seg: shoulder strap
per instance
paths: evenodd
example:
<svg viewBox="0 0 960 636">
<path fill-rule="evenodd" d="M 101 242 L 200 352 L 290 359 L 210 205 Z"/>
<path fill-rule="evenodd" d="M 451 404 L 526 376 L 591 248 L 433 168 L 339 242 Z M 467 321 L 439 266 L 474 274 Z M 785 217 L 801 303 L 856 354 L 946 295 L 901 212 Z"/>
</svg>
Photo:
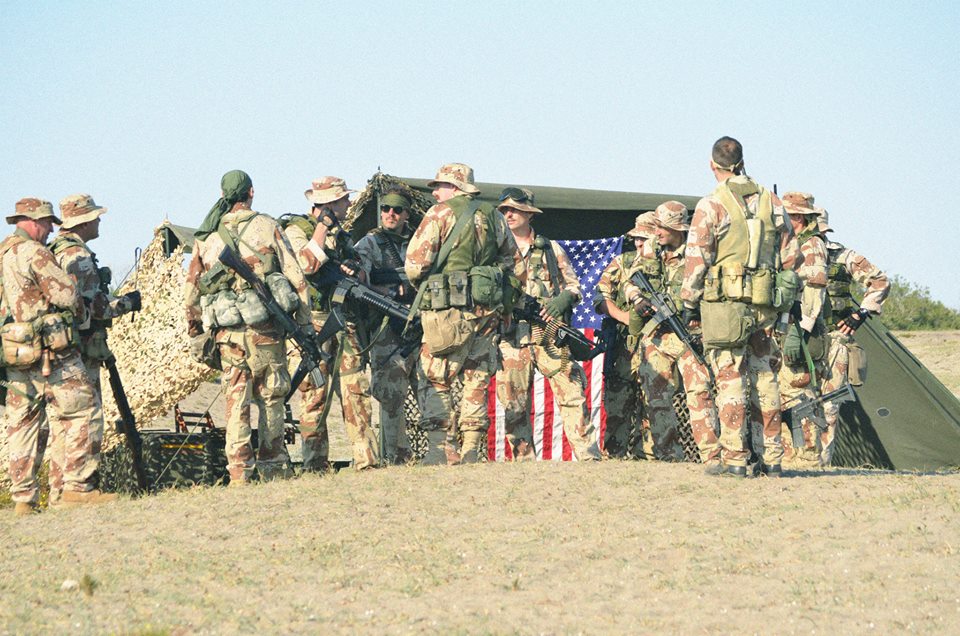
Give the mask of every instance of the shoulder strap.
<svg viewBox="0 0 960 636">
<path fill-rule="evenodd" d="M 240 242 L 247 246 L 256 257 L 260 260 L 261 264 L 266 264 L 267 258 L 242 239 L 243 236 L 253 220 L 261 214 L 255 212 L 250 218 L 242 222 L 243 226 L 234 241 L 233 234 L 225 226 L 221 220 L 217 227 L 217 232 L 226 245 L 239 254 L 236 242 Z"/>
<path fill-rule="evenodd" d="M 551 278 L 553 288 L 553 292 L 556 296 L 561 292 L 562 288 L 561 284 L 559 266 L 556 255 L 552 247 L 552 242 L 544 236 L 545 246 L 542 248 L 548 272 Z"/>
<path fill-rule="evenodd" d="M 84 243 L 78 239 L 73 237 L 58 234 L 57 238 L 49 245 L 48 249 L 55 255 L 57 255 L 69 247 L 85 247 Z"/>
</svg>

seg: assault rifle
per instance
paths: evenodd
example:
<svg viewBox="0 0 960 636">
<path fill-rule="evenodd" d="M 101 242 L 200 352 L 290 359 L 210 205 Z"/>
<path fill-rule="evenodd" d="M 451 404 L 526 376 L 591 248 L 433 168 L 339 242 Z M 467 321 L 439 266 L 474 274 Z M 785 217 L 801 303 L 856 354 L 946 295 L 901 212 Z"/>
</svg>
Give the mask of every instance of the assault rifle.
<svg viewBox="0 0 960 636">
<path fill-rule="evenodd" d="M 666 323 L 669 328 L 684 344 L 691 352 L 699 363 L 705 367 L 709 375 L 711 385 L 715 385 L 715 379 L 710 365 L 706 362 L 701 350 L 702 344 L 700 338 L 692 336 L 678 317 L 678 313 L 672 299 L 655 290 L 649 280 L 643 272 L 638 270 L 631 276 L 631 282 L 638 286 L 647 296 L 655 311 L 651 318 L 655 325 Z"/>
<path fill-rule="evenodd" d="M 403 267 L 392 268 L 372 269 L 370 275 L 370 283 L 374 285 L 411 285 Z"/>
<path fill-rule="evenodd" d="M 803 419 L 813 414 L 815 407 L 823 403 L 835 400 L 840 403 L 856 400 L 856 395 L 851 384 L 847 383 L 835 390 L 821 395 L 816 398 L 810 398 L 802 396 L 795 400 L 792 405 L 782 410 L 782 420 L 787 423 L 790 429 L 794 448 L 799 449 L 804 447 L 802 424 Z"/>
<path fill-rule="evenodd" d="M 234 271 L 245 280 L 266 308 L 271 317 L 289 336 L 295 343 L 301 354 L 301 361 L 291 381 L 291 388 L 284 401 L 289 400 L 293 393 L 308 374 L 315 387 L 323 386 L 325 379 L 318 367 L 323 357 L 314 335 L 301 327 L 280 307 L 267 286 L 242 259 L 236 251 L 229 246 L 225 246 L 218 257 L 220 262 Z"/>
<path fill-rule="evenodd" d="M 126 444 L 131 453 L 133 466 L 139 494 L 147 493 L 148 483 L 143 463 L 142 446 L 142 439 L 137 428 L 135 418 L 128 401 L 116 363 L 115 357 L 111 354 L 109 358 L 101 362 L 108 372 L 109 381 L 118 410 L 121 419 L 117 423 L 119 431 L 123 433 Z"/>
<path fill-rule="evenodd" d="M 347 320 L 344 314 L 344 302 L 355 301 L 394 319 L 406 322 L 410 311 L 408 306 L 378 293 L 356 279 L 345 277 L 339 281 L 331 296 L 332 306 L 331 313 L 315 338 L 320 346 L 345 328 Z M 406 356 L 421 344 L 422 336 L 422 329 L 419 318 L 415 318 L 406 329 L 400 349 L 402 355 Z"/>
<path fill-rule="evenodd" d="M 579 361 L 592 359 L 605 351 L 603 344 L 591 340 L 578 330 L 557 320 L 546 320 L 541 317 L 541 305 L 538 299 L 528 294 L 523 294 L 513 308 L 513 317 L 517 320 L 524 320 L 548 329 L 556 329 L 554 344 L 558 347 L 570 346 L 572 358 Z"/>
</svg>

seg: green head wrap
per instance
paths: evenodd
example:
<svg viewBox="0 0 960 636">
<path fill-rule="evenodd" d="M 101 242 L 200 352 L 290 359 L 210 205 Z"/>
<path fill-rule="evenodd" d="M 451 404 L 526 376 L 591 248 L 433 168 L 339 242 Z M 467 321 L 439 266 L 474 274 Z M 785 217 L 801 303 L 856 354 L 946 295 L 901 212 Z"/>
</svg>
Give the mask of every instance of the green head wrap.
<svg viewBox="0 0 960 636">
<path fill-rule="evenodd" d="M 247 198 L 250 189 L 253 185 L 250 176 L 241 170 L 232 170 L 224 175 L 221 180 L 221 188 L 223 195 L 209 211 L 199 229 L 195 232 L 194 236 L 201 240 L 216 231 L 223 215 L 230 211 L 234 204 Z"/>
<path fill-rule="evenodd" d="M 411 206 L 411 202 L 409 198 L 399 193 L 388 193 L 380 198 L 380 205 L 383 206 L 400 207 L 409 211 Z"/>
</svg>

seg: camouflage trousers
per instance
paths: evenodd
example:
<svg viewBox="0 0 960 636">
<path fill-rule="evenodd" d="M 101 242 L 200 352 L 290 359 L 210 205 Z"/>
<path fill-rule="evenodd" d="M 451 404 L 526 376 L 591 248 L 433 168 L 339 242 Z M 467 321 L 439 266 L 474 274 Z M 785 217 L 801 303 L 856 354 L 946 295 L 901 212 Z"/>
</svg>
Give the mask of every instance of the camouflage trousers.
<svg viewBox="0 0 960 636">
<path fill-rule="evenodd" d="M 682 462 L 685 457 L 683 448 L 679 441 L 679 422 L 672 399 L 679 389 L 675 377 L 678 371 L 685 393 L 692 435 L 703 462 L 719 459 L 720 447 L 716 432 L 717 412 L 710 386 L 710 380 L 707 368 L 696 360 L 695 356 L 674 333 L 661 328 L 644 337 L 642 341 L 642 362 L 637 370 L 639 381 L 646 399 L 655 458 Z"/>
<path fill-rule="evenodd" d="M 332 338 L 323 344 L 322 349 L 337 366 L 337 379 L 334 380 L 330 361 L 321 362 L 320 369 L 327 381 L 323 387 L 313 387 L 307 378 L 300 385 L 301 409 L 299 429 L 302 437 L 303 455 L 303 468 L 307 471 L 322 471 L 327 468 L 329 460 L 329 438 L 327 424 L 323 415 L 333 391 L 337 391 L 340 399 L 346 432 L 352 446 L 353 465 L 358 470 L 376 466 L 378 462 L 377 443 L 371 425 L 372 411 L 369 380 L 365 374 L 361 346 L 356 325 L 348 322 L 346 327 L 337 338 Z M 290 374 L 294 373 L 300 362 L 299 352 L 291 345 L 288 352 Z M 318 332 L 321 328 L 328 314 L 313 311 L 313 325 Z M 338 348 L 342 348 L 337 363 Z"/>
<path fill-rule="evenodd" d="M 420 425 L 426 431 L 445 430 L 451 432 L 456 430 L 484 432 L 488 427 L 487 397 L 488 385 L 497 368 L 497 348 L 495 340 L 500 317 L 497 313 L 479 315 L 464 310 L 459 319 L 463 324 L 449 326 L 472 334 L 461 345 L 442 355 L 433 355 L 426 340 L 421 347 L 417 367 L 417 395 L 421 416 Z M 462 379 L 463 389 L 458 412 L 454 410 L 451 387 L 457 378 Z"/>
<path fill-rule="evenodd" d="M 825 394 L 840 388 L 848 382 L 849 364 L 850 357 L 848 345 L 851 341 L 851 337 L 836 331 L 831 331 L 829 335 L 830 342 L 826 360 L 824 364 L 821 392 Z M 832 401 L 823 402 L 823 409 L 826 427 L 821 434 L 821 465 L 826 467 L 831 465 L 834 446 L 839 418 L 839 403 Z"/>
<path fill-rule="evenodd" d="M 395 463 L 411 457 L 411 448 L 406 429 L 406 421 L 404 403 L 416 365 L 417 357 L 414 352 L 404 357 L 398 349 L 402 339 L 391 328 L 387 326 L 373 345 L 370 352 L 371 368 L 371 394 L 378 401 L 380 409 L 380 450 L 385 461 L 389 463 Z"/>
<path fill-rule="evenodd" d="M 555 347 L 550 348 L 535 344 L 518 344 L 517 339 L 504 337 L 498 346 L 503 366 L 496 373 L 496 387 L 497 397 L 504 409 L 505 434 L 513 450 L 517 449 L 521 442 L 527 442 L 531 447 L 535 447 L 531 426 L 530 390 L 535 368 L 548 380 L 559 407 L 564 432 L 577 459 L 600 459 L 600 452 L 593 423 L 587 415 L 585 394 L 586 378 L 582 367 L 573 360 L 565 359 Z"/>
<path fill-rule="evenodd" d="M 746 445 L 746 437 L 755 427 L 761 440 L 763 463 L 772 466 L 781 464 L 783 453 L 781 442 L 781 403 L 776 371 L 780 363 L 780 353 L 775 341 L 764 329 L 758 329 L 751 334 L 746 344 L 735 348 L 713 349 L 705 351 L 705 357 L 713 369 L 717 384 L 716 404 L 720 425 L 721 460 L 726 464 L 734 466 L 745 466 L 751 453 Z"/>
<path fill-rule="evenodd" d="M 814 409 L 805 411 L 799 422 L 788 422 L 787 418 L 783 419 L 781 431 L 784 451 L 783 466 L 799 469 L 815 469 L 820 467 L 821 441 L 821 434 L 827 430 L 821 407 L 817 405 Z M 818 399 L 818 392 L 816 386 L 816 378 L 811 378 L 807 365 L 795 366 L 784 363 L 778 373 L 778 383 L 780 390 L 782 408 L 789 409 L 801 401 L 812 401 Z M 799 428 L 803 443 L 801 447 L 795 447 L 791 426 Z"/>
<path fill-rule="evenodd" d="M 606 415 L 606 429 L 604 435 L 604 449 L 610 457 L 621 458 L 635 457 L 640 458 L 647 456 L 647 448 L 652 457 L 652 444 L 650 438 L 644 398 L 636 376 L 636 369 L 638 365 L 638 337 L 629 337 L 623 346 L 614 350 L 615 359 L 611 365 L 603 365 L 610 370 L 604 375 L 603 402 Z"/>
<path fill-rule="evenodd" d="M 10 462 L 9 467 L 12 499 L 16 502 L 36 502 L 38 496 L 37 475 L 44 450 L 39 447 L 39 435 L 42 425 L 49 425 L 49 448 L 51 475 L 57 474 L 57 484 L 51 483 L 51 501 L 58 501 L 63 490 L 85 492 L 95 488 L 103 435 L 103 420 L 99 397 L 89 380 L 78 350 L 51 360 L 51 374 L 44 378 L 41 362 L 27 368 L 7 368 L 7 376 L 10 387 L 7 394 L 5 417 Z"/>
<path fill-rule="evenodd" d="M 284 441 L 285 397 L 290 388 L 290 377 L 287 371 L 283 341 L 251 329 L 221 329 L 216 336 L 223 367 L 221 383 L 226 399 L 226 455 L 228 472 L 232 482 L 250 481 L 256 468 L 263 480 L 289 476 L 289 458 Z M 258 449 L 255 459 L 251 442 L 251 403 L 258 407 Z"/>
</svg>

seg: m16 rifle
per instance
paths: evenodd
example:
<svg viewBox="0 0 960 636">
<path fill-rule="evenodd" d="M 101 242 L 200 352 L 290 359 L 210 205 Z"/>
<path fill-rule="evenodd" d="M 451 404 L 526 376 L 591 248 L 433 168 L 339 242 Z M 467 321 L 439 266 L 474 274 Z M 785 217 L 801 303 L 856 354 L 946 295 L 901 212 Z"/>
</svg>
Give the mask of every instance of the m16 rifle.
<svg viewBox="0 0 960 636">
<path fill-rule="evenodd" d="M 321 387 L 325 381 L 322 373 L 318 367 L 323 358 L 314 334 L 298 325 L 281 307 L 275 299 L 264 281 L 259 278 L 246 262 L 244 262 L 237 252 L 229 246 L 225 246 L 218 257 L 220 262 L 234 271 L 249 284 L 254 292 L 266 308 L 271 317 L 295 343 L 301 354 L 301 361 L 291 381 L 291 388 L 284 401 L 289 400 L 293 393 L 308 374 L 314 386 Z"/>
<path fill-rule="evenodd" d="M 810 398 L 802 396 L 782 411 L 782 420 L 787 423 L 790 429 L 794 448 L 799 449 L 804 447 L 802 424 L 803 419 L 811 416 L 818 405 L 830 401 L 836 401 L 840 403 L 856 400 L 856 395 L 852 386 L 848 383 L 835 390 L 821 395 L 816 398 Z"/>
<path fill-rule="evenodd" d="M 665 323 L 668 327 L 684 344 L 691 352 L 697 361 L 707 369 L 711 386 L 715 384 L 715 379 L 710 365 L 706 362 L 702 352 L 702 344 L 700 338 L 692 336 L 678 317 L 678 313 L 672 299 L 655 290 L 649 280 L 643 272 L 638 270 L 631 276 L 631 282 L 638 286 L 644 293 L 655 310 L 650 319 L 657 325 Z"/>
<path fill-rule="evenodd" d="M 549 334 L 555 331 L 554 344 L 558 347 L 570 347 L 571 358 L 579 361 L 590 360 L 604 352 L 604 346 L 588 338 L 578 330 L 557 320 L 545 320 L 541 315 L 542 306 L 539 299 L 524 293 L 513 308 L 513 318 L 517 320 L 523 320 L 542 327 Z"/>
</svg>

